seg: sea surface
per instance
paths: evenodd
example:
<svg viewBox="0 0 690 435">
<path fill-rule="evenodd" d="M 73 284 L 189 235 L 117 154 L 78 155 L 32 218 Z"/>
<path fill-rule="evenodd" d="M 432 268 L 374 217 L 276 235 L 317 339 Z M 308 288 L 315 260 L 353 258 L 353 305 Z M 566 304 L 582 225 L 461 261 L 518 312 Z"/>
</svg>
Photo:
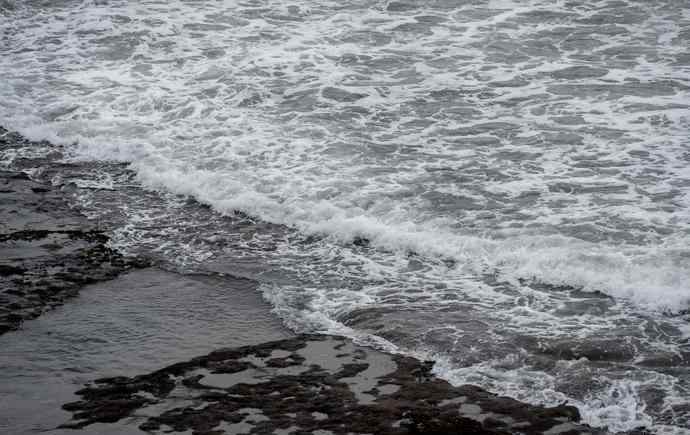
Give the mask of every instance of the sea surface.
<svg viewBox="0 0 690 435">
<path fill-rule="evenodd" d="M 62 165 L 33 173 L 57 184 L 70 182 L 79 205 L 94 219 L 108 222 L 117 249 L 152 256 L 172 270 L 192 274 L 225 273 L 258 281 L 258 291 L 287 326 L 296 331 L 325 331 L 347 335 L 382 348 L 438 360 L 434 372 L 455 384 L 470 383 L 532 403 L 577 405 L 587 423 L 616 432 L 646 426 L 661 434 L 690 434 L 690 0 L 495 0 L 182 1 L 62 0 L 0 0 L 0 125 L 54 145 L 7 151 L 0 158 L 7 167 L 49 155 L 61 145 Z"/>
</svg>

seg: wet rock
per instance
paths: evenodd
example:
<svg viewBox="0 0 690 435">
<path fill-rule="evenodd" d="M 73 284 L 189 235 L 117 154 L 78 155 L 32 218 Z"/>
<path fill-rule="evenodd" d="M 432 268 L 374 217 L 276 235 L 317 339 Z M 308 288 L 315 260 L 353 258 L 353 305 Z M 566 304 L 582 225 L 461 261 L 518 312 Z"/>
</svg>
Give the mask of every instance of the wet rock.
<svg viewBox="0 0 690 435">
<path fill-rule="evenodd" d="M 471 385 L 455 387 L 431 374 L 432 362 L 422 362 L 409 357 L 388 354 L 358 346 L 342 336 L 303 335 L 293 338 L 251 346 L 221 350 L 144 375 L 101 379 L 77 392 L 83 400 L 63 405 L 74 417 L 62 427 L 79 428 L 96 423 L 110 423 L 124 419 L 135 419 L 142 430 L 156 433 L 188 431 L 195 434 L 230 433 L 269 434 L 273 433 L 392 434 L 489 434 L 598 433 L 593 429 L 578 423 L 580 417 L 576 408 L 564 405 L 551 408 L 528 405 L 513 399 L 497 396 Z"/>
<path fill-rule="evenodd" d="M 24 172 L 0 171 L 0 334 L 19 328 L 23 321 L 37 317 L 50 308 L 62 304 L 66 299 L 77 295 L 80 288 L 89 283 L 111 279 L 129 268 L 145 266 L 147 262 L 134 258 L 126 258 L 107 246 L 109 238 L 84 216 L 71 207 L 65 194 L 60 188 L 33 181 Z M 25 139 L 0 128 L 0 152 L 18 144 L 26 145 Z"/>
</svg>

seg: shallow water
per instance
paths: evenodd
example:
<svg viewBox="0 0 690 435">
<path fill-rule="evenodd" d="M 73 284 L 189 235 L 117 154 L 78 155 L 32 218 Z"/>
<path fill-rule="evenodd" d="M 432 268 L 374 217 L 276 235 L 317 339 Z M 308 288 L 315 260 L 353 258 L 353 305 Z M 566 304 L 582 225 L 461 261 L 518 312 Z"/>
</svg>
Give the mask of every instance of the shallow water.
<svg viewBox="0 0 690 435">
<path fill-rule="evenodd" d="M 77 180 L 75 194 L 94 217 L 110 223 L 120 249 L 145 251 L 185 271 L 219 271 L 258 279 L 264 296 L 292 329 L 338 331 L 393 349 L 439 358 L 438 373 L 456 383 L 471 382 L 532 402 L 578 404 L 589 423 L 621 431 L 645 424 L 668 434 L 690 426 L 689 331 L 687 313 L 690 302 L 690 57 L 690 4 L 684 1 L 528 1 L 286 2 L 256 1 L 0 2 L 0 123 L 31 137 L 65 145 L 70 160 L 80 165 L 42 175 L 56 181 Z M 19 150 L 3 156 L 7 164 L 21 164 L 21 155 L 41 155 L 42 150 Z M 133 173 L 99 161 L 127 161 Z"/>
<path fill-rule="evenodd" d="M 101 377 L 138 375 L 224 347 L 232 347 L 286 338 L 291 335 L 270 312 L 255 290 L 256 282 L 228 277 L 176 274 L 153 269 L 145 269 L 129 273 L 112 281 L 85 287 L 77 298 L 33 321 L 26 323 L 22 330 L 0 336 L 0 367 L 0 432 L 15 435 L 51 431 L 69 420 L 72 414 L 61 410 L 62 405 L 79 399 L 74 393 L 86 383 Z M 90 428 L 91 433 L 134 433 L 143 420 L 134 420 L 109 428 L 102 424 Z"/>
</svg>

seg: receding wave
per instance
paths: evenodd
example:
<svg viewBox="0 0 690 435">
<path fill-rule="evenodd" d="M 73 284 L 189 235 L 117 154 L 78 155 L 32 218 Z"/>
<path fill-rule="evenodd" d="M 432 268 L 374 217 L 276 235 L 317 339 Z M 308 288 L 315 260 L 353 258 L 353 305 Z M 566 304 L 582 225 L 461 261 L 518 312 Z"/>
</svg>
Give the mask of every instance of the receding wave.
<svg viewBox="0 0 690 435">
<path fill-rule="evenodd" d="M 587 417 L 591 423 L 623 430 L 654 420 L 655 427 L 675 427 L 690 417 L 674 408 L 672 398 L 687 398 L 677 377 L 642 368 L 633 383 L 623 380 L 624 365 L 604 369 L 580 362 L 579 357 L 640 363 L 659 355 L 682 355 L 686 331 L 682 318 L 690 306 L 690 184 L 688 144 L 690 97 L 687 8 L 677 1 L 566 2 L 562 1 L 409 2 L 345 1 L 161 3 L 114 1 L 0 2 L 0 124 L 30 137 L 63 145 L 71 161 L 127 161 L 143 188 L 192 197 L 222 214 L 242 213 L 292 230 L 255 238 L 274 271 L 259 278 L 264 292 L 287 323 L 303 329 L 343 328 L 353 335 L 368 334 L 412 352 L 428 352 L 446 363 L 445 376 L 458 382 L 476 382 L 525 399 L 550 390 L 548 401 L 571 400 L 593 409 Z M 206 263 L 224 254 L 216 244 L 185 244 L 171 235 L 164 242 L 171 258 L 197 248 L 189 257 Z M 655 384 L 663 384 L 668 400 L 661 409 L 645 399 Z M 583 379 L 574 379 L 561 365 L 543 366 L 542 353 L 566 360 Z M 45 151 L 31 148 L 3 155 L 5 163 Z M 597 354 L 596 347 L 615 347 L 614 356 Z M 137 242 L 123 231 L 117 240 Z M 179 222 L 194 229 L 191 218 Z"/>
</svg>

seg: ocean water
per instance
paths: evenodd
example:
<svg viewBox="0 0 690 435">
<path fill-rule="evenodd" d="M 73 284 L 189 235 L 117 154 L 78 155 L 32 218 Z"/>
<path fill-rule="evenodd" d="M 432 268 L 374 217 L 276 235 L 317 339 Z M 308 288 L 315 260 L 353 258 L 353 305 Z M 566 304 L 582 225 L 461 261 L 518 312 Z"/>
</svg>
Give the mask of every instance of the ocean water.
<svg viewBox="0 0 690 435">
<path fill-rule="evenodd" d="M 578 405 L 586 422 L 618 432 L 645 425 L 660 433 L 690 433 L 690 4 L 687 0 L 460 1 L 438 0 L 374 1 L 74 1 L 0 0 L 0 125 L 63 147 L 70 168 L 41 175 L 73 182 L 81 204 L 94 218 L 111 221 L 115 243 L 121 250 L 144 251 L 185 272 L 226 272 L 254 279 L 281 319 L 294 330 L 337 332 L 388 349 L 437 359 L 436 372 L 453 383 L 471 383 L 533 403 Z M 1 157 L 6 165 L 50 152 L 50 147 L 8 151 Z"/>
</svg>

